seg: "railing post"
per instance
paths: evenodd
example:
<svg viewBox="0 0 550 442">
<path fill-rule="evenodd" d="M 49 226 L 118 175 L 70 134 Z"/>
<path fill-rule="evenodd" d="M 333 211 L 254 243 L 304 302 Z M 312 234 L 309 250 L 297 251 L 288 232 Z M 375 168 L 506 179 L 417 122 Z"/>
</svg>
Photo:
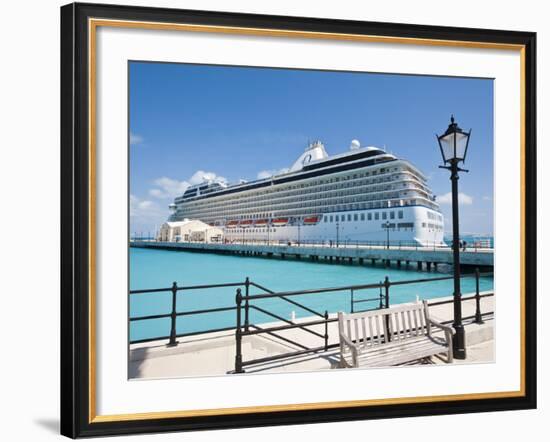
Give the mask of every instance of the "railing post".
<svg viewBox="0 0 550 442">
<path fill-rule="evenodd" d="M 241 290 L 239 287 L 236 292 L 236 331 L 235 335 L 236 339 L 235 369 L 235 373 L 243 373 L 244 371 L 242 367 L 242 341 L 241 318 L 241 309 L 242 297 Z"/>
<path fill-rule="evenodd" d="M 350 306 L 350 313 L 354 313 L 354 291 L 355 290 L 351 289 Z"/>
<path fill-rule="evenodd" d="M 249 290 L 250 284 L 249 277 L 246 277 L 245 282 L 245 316 L 244 325 L 245 331 L 249 332 L 249 298 L 248 300 L 249 294 Z"/>
<path fill-rule="evenodd" d="M 384 281 L 385 293 L 385 308 L 389 308 L 389 288 L 391 284 L 390 283 L 389 278 L 390 277 L 386 276 Z"/>
<path fill-rule="evenodd" d="M 385 296 L 385 309 L 389 308 L 389 291 L 390 283 L 389 278 L 387 275 L 384 280 Z M 392 340 L 392 336 L 390 334 L 390 325 L 389 323 L 390 319 L 388 315 L 385 315 L 385 331 L 386 341 L 389 341 L 388 342 Z"/>
<path fill-rule="evenodd" d="M 379 309 L 385 308 L 384 307 L 384 296 L 382 292 L 382 281 L 379 281 Z"/>
<path fill-rule="evenodd" d="M 171 326 L 170 337 L 168 345 L 170 347 L 175 346 L 179 343 L 176 340 L 176 323 L 177 315 L 176 317 L 177 299 L 177 283 L 173 281 L 171 292 L 172 290 L 172 301 L 171 322 Z"/>
<path fill-rule="evenodd" d="M 326 309 L 324 314 L 325 322 L 325 332 L 324 337 L 325 347 L 325 351 L 329 350 L 328 349 L 328 319 L 329 317 L 328 312 Z"/>
<path fill-rule="evenodd" d="M 480 298 L 479 281 L 480 275 L 479 268 L 475 268 L 476 289 L 476 296 L 475 294 L 476 305 L 475 322 L 479 324 L 483 323 L 481 312 L 480 303 Z"/>
</svg>

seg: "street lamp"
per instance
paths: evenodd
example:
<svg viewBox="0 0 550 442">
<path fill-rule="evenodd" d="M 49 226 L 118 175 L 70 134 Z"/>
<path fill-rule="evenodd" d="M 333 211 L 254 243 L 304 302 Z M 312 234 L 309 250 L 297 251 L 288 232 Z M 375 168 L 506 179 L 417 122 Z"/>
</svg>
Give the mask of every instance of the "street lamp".
<svg viewBox="0 0 550 442">
<path fill-rule="evenodd" d="M 391 225 L 390 225 L 389 221 L 385 221 L 387 222 L 383 225 L 387 232 L 387 238 L 386 249 L 389 249 L 389 230 Z"/>
<path fill-rule="evenodd" d="M 465 161 L 471 132 L 464 132 L 455 122 L 454 116 L 451 116 L 451 123 L 443 135 L 436 135 L 443 160 L 444 165 L 438 167 L 447 169 L 451 172 L 452 194 L 453 241 L 454 291 L 453 297 L 454 309 L 454 317 L 453 326 L 455 330 L 453 337 L 453 351 L 455 359 L 466 359 L 466 354 L 464 328 L 462 322 L 462 312 L 460 278 L 460 260 L 459 237 L 458 181 L 459 177 L 458 172 L 468 172 L 467 170 L 459 168 L 458 164 Z"/>
</svg>

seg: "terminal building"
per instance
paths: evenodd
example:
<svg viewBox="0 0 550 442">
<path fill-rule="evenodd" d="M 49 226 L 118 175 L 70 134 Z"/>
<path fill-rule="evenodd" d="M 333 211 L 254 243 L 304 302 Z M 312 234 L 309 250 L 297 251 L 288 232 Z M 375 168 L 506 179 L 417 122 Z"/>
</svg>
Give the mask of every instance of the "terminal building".
<svg viewBox="0 0 550 442">
<path fill-rule="evenodd" d="M 160 228 L 157 239 L 158 241 L 171 242 L 204 242 L 208 243 L 217 242 L 221 242 L 223 238 L 223 230 L 218 227 L 211 226 L 199 220 L 185 219 L 181 221 L 166 221 Z"/>
</svg>

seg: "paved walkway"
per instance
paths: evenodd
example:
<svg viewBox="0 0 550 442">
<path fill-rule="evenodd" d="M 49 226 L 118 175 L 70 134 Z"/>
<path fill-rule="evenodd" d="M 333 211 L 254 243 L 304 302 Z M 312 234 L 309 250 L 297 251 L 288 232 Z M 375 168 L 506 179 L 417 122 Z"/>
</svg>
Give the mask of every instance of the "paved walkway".
<svg viewBox="0 0 550 442">
<path fill-rule="evenodd" d="M 235 337 L 233 331 L 204 334 L 180 339 L 179 346 L 168 348 L 165 340 L 141 344 L 131 345 L 129 378 L 164 378 L 169 377 L 222 375 L 234 370 L 235 358 Z M 245 367 L 247 373 L 310 371 L 314 370 L 337 369 L 339 359 L 338 347 L 324 351 Z M 484 318 L 485 324 L 476 324 L 471 320 L 465 320 L 467 359 L 455 363 L 490 362 L 494 360 L 493 343 L 493 314 L 486 314 Z M 302 348 L 277 338 L 266 335 L 243 336 L 242 347 L 243 361 L 292 352 Z M 291 339 L 310 348 L 322 346 L 325 341 L 300 329 L 292 329 L 278 332 L 280 336 Z M 430 307 L 430 314 L 434 319 L 445 322 L 452 319 L 452 304 L 445 304 Z M 329 344 L 338 344 L 337 322 L 331 322 L 328 328 Z M 494 312 L 494 297 L 481 298 L 481 312 Z M 475 312 L 475 301 L 463 301 L 463 317 L 473 316 Z M 324 324 L 309 327 L 320 333 L 324 334 Z M 443 358 L 433 357 L 430 362 L 436 364 L 445 363 Z M 305 322 L 313 318 L 301 318 L 295 322 Z"/>
</svg>

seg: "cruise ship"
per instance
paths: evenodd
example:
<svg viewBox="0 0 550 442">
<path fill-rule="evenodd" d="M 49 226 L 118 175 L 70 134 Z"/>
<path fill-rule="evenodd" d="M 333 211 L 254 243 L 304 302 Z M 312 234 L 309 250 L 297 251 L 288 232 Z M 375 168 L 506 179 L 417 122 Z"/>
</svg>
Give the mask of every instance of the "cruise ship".
<svg viewBox="0 0 550 442">
<path fill-rule="evenodd" d="M 421 245 L 443 244 L 443 218 L 434 195 L 428 186 L 426 176 L 409 161 L 399 158 L 378 147 L 362 147 L 357 140 L 353 140 L 348 151 L 330 157 L 321 141 L 311 142 L 289 170 L 267 178 L 230 185 L 217 181 L 210 181 L 191 186 L 169 206 L 172 211 L 169 221 L 180 221 L 186 219 L 197 219 L 223 230 L 223 242 L 255 241 L 282 241 L 291 243 L 313 241 L 328 243 L 383 241 L 413 243 Z"/>
</svg>

